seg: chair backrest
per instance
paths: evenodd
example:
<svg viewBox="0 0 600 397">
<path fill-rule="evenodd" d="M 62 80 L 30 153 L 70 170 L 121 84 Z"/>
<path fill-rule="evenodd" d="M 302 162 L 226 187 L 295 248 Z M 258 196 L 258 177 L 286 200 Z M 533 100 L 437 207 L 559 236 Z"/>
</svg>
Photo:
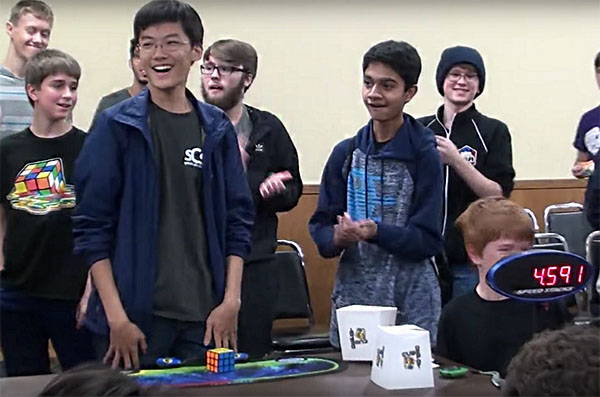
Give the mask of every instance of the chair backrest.
<svg viewBox="0 0 600 397">
<path fill-rule="evenodd" d="M 292 248 L 292 250 L 286 250 L 276 251 L 275 258 L 277 264 L 279 277 L 279 292 L 276 306 L 275 319 L 307 318 L 311 327 L 314 325 L 314 321 L 303 258 L 303 252 L 298 244 L 289 240 L 278 240 L 278 245 Z"/>
<path fill-rule="evenodd" d="M 600 231 L 594 231 L 587 236 L 586 243 L 586 259 L 593 267 L 595 272 L 594 277 L 588 292 L 588 295 L 590 299 L 590 303 L 600 303 L 600 280 L 599 276 L 600 270 Z"/>
<path fill-rule="evenodd" d="M 567 252 L 569 252 L 568 244 L 564 237 L 557 233 L 535 233 L 534 240 L 533 249 L 552 249 Z"/>
<path fill-rule="evenodd" d="M 531 210 L 528 208 L 524 208 L 524 210 L 529 217 L 531 218 L 534 230 L 535 234 L 536 233 L 540 232 L 539 225 L 537 221 L 536 217 L 532 210 Z"/>
<path fill-rule="evenodd" d="M 585 257 L 586 254 L 585 245 L 586 238 L 592 230 L 587 221 L 582 205 L 578 203 L 567 203 L 548 206 L 544 211 L 544 215 L 545 231 L 551 233 L 557 233 L 563 236 L 568 243 L 569 252 L 571 252 Z"/>
</svg>

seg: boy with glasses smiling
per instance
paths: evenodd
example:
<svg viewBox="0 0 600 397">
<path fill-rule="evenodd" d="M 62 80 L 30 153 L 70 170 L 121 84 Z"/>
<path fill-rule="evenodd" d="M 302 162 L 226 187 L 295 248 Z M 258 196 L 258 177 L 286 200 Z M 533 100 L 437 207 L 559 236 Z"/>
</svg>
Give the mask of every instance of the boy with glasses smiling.
<svg viewBox="0 0 600 397">
<path fill-rule="evenodd" d="M 469 47 L 457 46 L 444 49 L 437 67 L 436 80 L 438 90 L 443 97 L 443 105 L 438 108 L 437 113 L 418 120 L 436 133 L 436 143 L 444 165 L 444 187 L 443 230 L 445 242 L 445 255 L 437 258 L 438 265 L 442 270 L 442 298 L 444 304 L 452 297 L 466 294 L 472 291 L 477 283 L 477 274 L 475 268 L 469 265 L 461 235 L 455 226 L 456 219 L 469 205 L 480 197 L 493 196 L 509 196 L 513 188 L 515 172 L 512 166 L 512 153 L 510 133 L 506 125 L 501 121 L 484 116 L 475 108 L 474 101 L 484 90 L 486 75 L 483 59 L 477 50 Z M 446 278 L 443 273 L 449 267 L 450 275 Z"/>
<path fill-rule="evenodd" d="M 208 47 L 203 57 L 204 63 L 201 67 L 202 79 L 202 93 L 205 101 L 225 111 L 235 127 L 241 154 L 246 164 L 248 184 L 253 196 L 256 214 L 252 238 L 252 250 L 245 263 L 242 286 L 242 302 L 239 325 L 239 348 L 253 357 L 259 358 L 271 351 L 271 332 L 278 290 L 278 272 L 274 257 L 277 241 L 278 212 L 288 211 L 295 207 L 302 193 L 302 182 L 300 177 L 297 152 L 282 122 L 274 114 L 243 104 L 244 96 L 256 76 L 257 64 L 257 53 L 250 44 L 238 40 L 228 39 L 218 41 Z"/>
<path fill-rule="evenodd" d="M 139 43 L 141 64 L 148 78 L 148 88 L 138 95 L 112 107 L 101 114 L 78 160 L 76 183 L 78 187 L 78 206 L 75 217 L 75 250 L 86 255 L 96 289 L 89 302 L 87 325 L 96 336 L 97 353 L 116 368 L 123 362 L 125 368 L 154 366 L 159 357 L 176 357 L 183 359 L 203 357 L 212 340 L 217 347 L 236 348 L 237 328 L 243 260 L 249 251 L 253 213 L 252 199 L 248 189 L 233 127 L 224 113 L 213 107 L 198 102 L 185 87 L 191 65 L 202 58 L 203 27 L 199 16 L 190 5 L 176 0 L 154 0 L 142 7 L 134 18 L 134 39 Z"/>
</svg>

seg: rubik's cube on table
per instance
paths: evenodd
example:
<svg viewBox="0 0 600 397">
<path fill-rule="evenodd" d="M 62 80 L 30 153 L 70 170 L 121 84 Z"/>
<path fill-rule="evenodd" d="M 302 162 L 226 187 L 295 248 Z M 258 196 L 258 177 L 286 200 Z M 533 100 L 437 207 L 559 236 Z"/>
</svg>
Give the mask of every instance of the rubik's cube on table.
<svg viewBox="0 0 600 397">
<path fill-rule="evenodd" d="M 53 159 L 51 160 L 28 164 L 18 175 L 15 181 L 15 192 L 18 197 L 33 195 L 31 194 L 44 196 L 54 194 L 59 195 L 63 194 L 65 190 L 65 182 L 62 163 L 61 159 Z"/>
<path fill-rule="evenodd" d="M 231 372 L 234 370 L 235 360 L 234 351 L 230 349 L 224 348 L 216 348 L 207 351 L 206 362 L 206 369 L 209 371 L 218 373 L 225 372 Z"/>
</svg>

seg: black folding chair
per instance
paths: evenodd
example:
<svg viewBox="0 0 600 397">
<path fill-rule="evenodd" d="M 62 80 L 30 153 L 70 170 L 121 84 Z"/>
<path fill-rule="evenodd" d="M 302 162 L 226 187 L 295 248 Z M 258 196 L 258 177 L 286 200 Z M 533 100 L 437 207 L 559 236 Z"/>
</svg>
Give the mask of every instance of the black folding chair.
<svg viewBox="0 0 600 397">
<path fill-rule="evenodd" d="M 552 249 L 560 251 L 569 252 L 568 244 L 565 238 L 561 235 L 557 233 L 534 233 L 534 240 L 533 249 Z"/>
<path fill-rule="evenodd" d="M 544 211 L 545 232 L 550 233 L 557 233 L 563 236 L 566 240 L 568 244 L 568 251 L 579 255 L 585 257 L 586 253 L 585 242 L 587 237 L 592 231 L 590 226 L 585 216 L 583 205 L 573 202 L 548 206 Z"/>
<path fill-rule="evenodd" d="M 588 309 L 587 313 L 592 317 L 598 317 L 600 314 L 600 282 L 599 278 L 600 268 L 600 231 L 594 231 L 587 236 L 586 243 L 586 258 L 593 267 L 594 269 L 594 276 L 591 283 L 585 290 L 587 295 Z"/>
<path fill-rule="evenodd" d="M 528 208 L 524 208 L 524 210 L 528 216 L 529 216 L 532 221 L 533 226 L 534 230 L 534 233 L 539 233 L 540 231 L 538 223 L 535 215 L 532 210 L 531 210 Z"/>
<path fill-rule="evenodd" d="M 304 263 L 304 257 L 302 249 L 296 242 L 288 240 L 278 240 L 278 245 L 292 249 L 288 250 L 279 250 L 274 254 L 279 272 L 279 293 L 277 302 L 275 319 L 290 319 L 305 320 L 307 324 L 289 329 L 280 330 L 274 329 L 272 333 L 272 345 L 276 353 L 290 353 L 299 354 L 305 352 L 313 352 L 317 350 L 324 350 L 332 348 L 329 341 L 328 333 L 314 333 L 315 324 Z"/>
</svg>

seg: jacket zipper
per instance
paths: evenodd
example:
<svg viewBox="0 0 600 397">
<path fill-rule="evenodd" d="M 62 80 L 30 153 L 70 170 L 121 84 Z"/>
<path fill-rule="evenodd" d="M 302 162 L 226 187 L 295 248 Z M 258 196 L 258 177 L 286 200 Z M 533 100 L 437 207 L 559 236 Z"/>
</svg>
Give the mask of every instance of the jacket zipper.
<svg viewBox="0 0 600 397">
<path fill-rule="evenodd" d="M 445 170 L 444 187 L 444 212 L 442 230 L 442 236 L 445 236 L 446 227 L 448 215 L 448 188 L 449 184 L 450 168 L 449 163 L 444 165 Z M 451 130 L 447 130 L 443 123 L 439 119 L 436 112 L 435 117 L 437 121 L 442 127 L 446 135 L 446 139 L 450 139 L 451 134 Z"/>
</svg>

